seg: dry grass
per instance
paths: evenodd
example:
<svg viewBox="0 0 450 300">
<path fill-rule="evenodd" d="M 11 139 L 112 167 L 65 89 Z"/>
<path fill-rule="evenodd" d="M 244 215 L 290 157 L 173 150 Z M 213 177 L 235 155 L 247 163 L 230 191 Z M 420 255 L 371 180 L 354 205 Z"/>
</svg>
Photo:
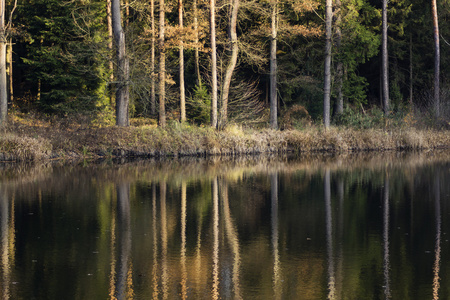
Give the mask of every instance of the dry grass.
<svg viewBox="0 0 450 300">
<path fill-rule="evenodd" d="M 152 123 L 124 128 L 112 126 L 96 127 L 70 122 L 47 121 L 29 116 L 12 116 L 8 125 L 1 129 L 0 146 L 0 160 L 22 160 L 67 159 L 125 156 L 153 157 L 164 156 L 234 155 L 264 153 L 309 152 L 321 151 L 340 152 L 376 150 L 380 151 L 389 150 L 448 148 L 450 144 L 450 135 L 448 130 L 421 130 L 413 128 L 388 130 L 378 129 L 359 130 L 346 128 L 332 128 L 326 131 L 322 128 L 313 126 L 301 131 L 297 130 L 278 131 L 267 129 L 260 130 L 231 126 L 222 131 L 216 131 L 209 127 L 201 127 L 173 122 L 163 130 Z"/>
</svg>

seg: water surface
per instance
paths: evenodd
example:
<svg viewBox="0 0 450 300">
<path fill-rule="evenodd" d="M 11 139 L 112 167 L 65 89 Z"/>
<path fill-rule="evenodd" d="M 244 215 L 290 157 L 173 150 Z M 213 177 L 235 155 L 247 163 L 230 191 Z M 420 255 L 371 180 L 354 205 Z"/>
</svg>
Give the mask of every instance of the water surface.
<svg viewBox="0 0 450 300">
<path fill-rule="evenodd" d="M 0 170 L 0 298 L 5 299 L 383 299 L 450 299 L 449 217 L 450 213 L 450 152 L 413 154 L 320 155 L 293 158 L 257 157 L 246 159 L 217 158 L 202 160 L 147 161 L 125 163 L 113 162 L 73 165 L 1 165 Z"/>
</svg>

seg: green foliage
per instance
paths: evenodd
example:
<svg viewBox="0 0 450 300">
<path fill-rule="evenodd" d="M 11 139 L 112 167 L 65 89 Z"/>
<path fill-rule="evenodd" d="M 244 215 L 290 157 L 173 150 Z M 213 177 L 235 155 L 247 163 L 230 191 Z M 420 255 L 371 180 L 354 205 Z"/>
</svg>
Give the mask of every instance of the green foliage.
<svg viewBox="0 0 450 300">
<path fill-rule="evenodd" d="M 189 98 L 188 97 L 186 105 L 187 107 L 187 117 L 195 123 L 198 124 L 209 124 L 210 120 L 210 116 L 211 102 L 210 96 L 205 85 L 199 85 L 201 86 L 196 86 L 194 90 L 194 94 Z"/>
<path fill-rule="evenodd" d="M 26 76 L 27 85 L 34 90 L 39 101 L 38 105 L 43 111 L 64 114 L 72 113 L 76 111 L 92 111 L 98 104 L 106 104 L 104 79 L 106 75 L 105 62 L 99 52 L 101 50 L 105 35 L 101 31 L 103 19 L 100 2 L 83 2 L 82 4 L 74 2 L 63 2 L 55 0 L 29 0 L 27 4 L 19 7 L 20 21 L 27 29 L 22 42 L 23 52 L 22 61 Z"/>
<path fill-rule="evenodd" d="M 342 114 L 337 115 L 337 116 L 334 120 L 335 125 L 339 125 L 343 126 L 350 127 L 357 129 L 367 129 L 375 127 L 380 127 L 383 123 L 384 115 L 381 109 L 375 108 L 371 110 L 370 114 L 350 107 L 351 106 L 347 106 Z"/>
</svg>

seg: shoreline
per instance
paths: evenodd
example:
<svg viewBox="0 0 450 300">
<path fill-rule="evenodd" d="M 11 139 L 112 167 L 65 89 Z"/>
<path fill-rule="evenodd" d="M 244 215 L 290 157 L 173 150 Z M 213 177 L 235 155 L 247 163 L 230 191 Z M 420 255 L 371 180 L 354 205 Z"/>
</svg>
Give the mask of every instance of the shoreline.
<svg viewBox="0 0 450 300">
<path fill-rule="evenodd" d="M 326 131 L 322 128 L 313 126 L 302 130 L 286 130 L 282 131 L 267 129 L 248 129 L 233 125 L 220 132 L 209 127 L 200 127 L 188 124 L 182 124 L 175 122 L 163 129 L 155 126 L 123 127 L 112 126 L 95 128 L 79 126 L 64 127 L 45 123 L 27 124 L 14 122 L 1 129 L 3 133 L 0 139 L 0 162 L 98 159 L 111 158 L 137 158 L 235 156 L 266 154 L 311 153 L 327 152 L 340 153 L 397 151 L 450 149 L 450 130 L 441 130 L 408 128 L 372 129 L 359 130 L 343 127 L 333 127 Z"/>
</svg>

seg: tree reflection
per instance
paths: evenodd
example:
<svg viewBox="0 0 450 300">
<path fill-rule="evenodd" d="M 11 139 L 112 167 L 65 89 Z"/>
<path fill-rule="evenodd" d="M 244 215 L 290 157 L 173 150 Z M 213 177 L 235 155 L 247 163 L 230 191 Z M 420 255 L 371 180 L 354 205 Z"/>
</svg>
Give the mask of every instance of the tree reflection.
<svg viewBox="0 0 450 300">
<path fill-rule="evenodd" d="M 181 275 L 181 298 L 186 300 L 187 296 L 187 282 L 186 259 L 186 196 L 186 181 L 183 181 L 181 185 L 181 248 L 180 253 Z"/>
<path fill-rule="evenodd" d="M 435 172 L 434 184 L 435 206 L 436 230 L 435 253 L 435 260 L 433 268 L 433 299 L 439 299 L 440 277 L 439 273 L 440 273 L 441 249 L 441 214 L 440 191 L 440 180 L 439 171 Z"/>
<path fill-rule="evenodd" d="M 335 271 L 333 251 L 333 233 L 332 218 L 331 195 L 331 180 L 330 169 L 327 168 L 325 171 L 324 180 L 324 197 L 325 201 L 326 221 L 326 232 L 327 250 L 328 272 L 328 299 L 336 299 L 336 288 Z"/>
<path fill-rule="evenodd" d="M 219 178 L 215 177 L 212 182 L 212 186 L 213 218 L 213 267 L 212 276 L 213 280 L 212 293 L 212 299 L 219 299 L 219 207 L 218 184 L 218 179 Z"/>
<path fill-rule="evenodd" d="M 1 299 L 10 299 L 11 273 L 15 248 L 15 236 L 14 205 L 14 201 L 12 201 L 11 206 L 6 191 L 0 187 L 0 230 L 1 238 L 0 242 L 1 250 L 1 286 L 0 295 Z"/>
<path fill-rule="evenodd" d="M 116 267 L 116 283 L 117 299 L 129 299 L 133 297 L 133 284 L 132 273 L 131 250 L 132 239 L 130 221 L 130 185 L 127 183 L 121 183 L 116 186 L 117 200 L 117 229 L 116 234 L 120 237 L 116 240 L 118 244 L 117 249 L 118 253 L 117 254 L 118 260 Z"/>
<path fill-rule="evenodd" d="M 278 174 L 273 172 L 270 176 L 271 184 L 271 215 L 272 239 L 273 258 L 274 262 L 273 267 L 273 279 L 274 299 L 281 299 L 281 281 L 280 277 L 281 273 L 280 266 L 280 259 L 278 243 L 279 237 L 279 233 L 278 208 Z"/>
<path fill-rule="evenodd" d="M 223 218 L 224 216 L 226 234 L 233 253 L 233 263 L 232 278 L 234 294 L 234 299 L 242 299 L 240 284 L 240 268 L 241 262 L 240 253 L 239 238 L 236 226 L 231 215 L 229 202 L 228 191 L 228 185 L 226 181 L 222 179 L 220 186 L 221 196 L 223 207 Z"/>
<path fill-rule="evenodd" d="M 383 263 L 384 285 L 384 290 L 385 298 L 387 299 L 391 298 L 390 281 L 390 264 L 389 241 L 389 219 L 390 221 L 389 212 L 389 186 L 390 184 L 388 174 L 386 174 L 384 182 L 383 205 L 383 254 L 384 252 L 383 259 Z"/>
</svg>

